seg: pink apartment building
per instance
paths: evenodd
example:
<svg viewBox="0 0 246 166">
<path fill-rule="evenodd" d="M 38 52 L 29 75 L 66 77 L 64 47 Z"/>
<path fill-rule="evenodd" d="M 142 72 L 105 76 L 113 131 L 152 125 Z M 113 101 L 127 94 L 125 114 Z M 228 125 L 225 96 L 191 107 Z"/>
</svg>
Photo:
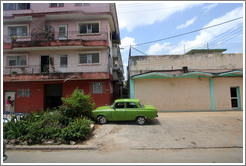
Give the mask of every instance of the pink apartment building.
<svg viewBox="0 0 246 166">
<path fill-rule="evenodd" d="M 65 97 L 71 95 L 76 88 L 80 89 L 86 94 L 91 94 L 97 106 L 106 105 L 110 105 L 114 99 L 120 97 L 122 92 L 123 72 L 122 60 L 119 48 L 120 40 L 120 36 L 117 16 L 115 4 L 111 3 L 3 3 L 3 83 L 4 103 L 9 95 L 16 101 L 10 112 L 29 112 L 44 108 L 55 107 L 62 104 L 61 97 Z"/>
</svg>

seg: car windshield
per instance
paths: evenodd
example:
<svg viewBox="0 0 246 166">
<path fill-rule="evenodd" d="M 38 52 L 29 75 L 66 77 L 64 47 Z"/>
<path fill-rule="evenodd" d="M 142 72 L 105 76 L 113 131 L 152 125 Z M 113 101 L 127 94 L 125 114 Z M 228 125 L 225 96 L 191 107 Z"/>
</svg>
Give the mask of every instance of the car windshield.
<svg viewBox="0 0 246 166">
<path fill-rule="evenodd" d="M 112 108 L 113 108 L 113 107 L 115 103 L 114 103 L 109 107 Z"/>
<path fill-rule="evenodd" d="M 145 107 L 140 101 L 139 104 L 142 108 L 146 108 Z"/>
</svg>

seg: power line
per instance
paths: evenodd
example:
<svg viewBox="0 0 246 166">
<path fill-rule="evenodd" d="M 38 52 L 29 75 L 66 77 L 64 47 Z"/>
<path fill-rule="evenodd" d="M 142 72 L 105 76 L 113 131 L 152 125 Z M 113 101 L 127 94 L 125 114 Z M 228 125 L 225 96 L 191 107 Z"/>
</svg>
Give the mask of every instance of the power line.
<svg viewBox="0 0 246 166">
<path fill-rule="evenodd" d="M 141 53 L 145 55 L 150 56 L 141 51 L 133 47 L 130 47 Z"/>
<path fill-rule="evenodd" d="M 244 17 L 240 17 L 227 21 L 221 23 L 206 27 L 195 30 L 188 32 L 172 36 L 156 40 L 142 43 L 136 44 L 133 46 L 138 46 L 148 44 L 155 42 L 157 42 L 169 39 L 178 37 L 182 36 L 196 32 L 207 29 L 215 27 L 221 25 L 231 22 L 235 21 L 239 19 L 241 19 Z"/>
<path fill-rule="evenodd" d="M 219 44 L 217 43 L 220 42 L 219 45 L 228 41 L 240 35 L 241 34 L 242 34 L 243 27 L 241 26 L 239 26 L 239 27 L 235 29 L 231 29 L 228 31 L 226 31 L 226 32 L 219 35 L 214 39 L 208 40 L 209 41 L 204 41 L 204 43 L 191 47 L 186 48 L 186 50 L 197 49 L 202 46 L 204 45 L 208 45 L 206 44 L 209 43 L 209 47 L 211 48 L 215 48 L 213 47 Z M 133 47 L 131 47 L 142 54 L 149 56 L 150 55 L 148 55 L 141 51 Z M 180 47 L 180 50 L 172 53 L 173 54 L 177 54 L 181 52 L 183 52 L 183 49 L 182 51 Z"/>
<path fill-rule="evenodd" d="M 230 38 L 231 36 L 236 34 L 238 36 L 237 34 L 240 33 L 241 35 L 243 28 L 242 30 L 243 26 L 239 26 L 238 28 L 234 29 L 229 29 L 231 30 L 224 32 L 226 33 L 219 34 L 221 35 L 216 36 L 216 38 L 205 41 L 204 42 L 204 43 L 199 44 L 195 46 L 189 47 L 189 45 L 186 49 L 186 50 L 197 49 L 204 45 L 207 45 L 205 44 L 209 43 L 209 46 L 216 45 L 218 41 L 219 42 L 220 40 L 220 42 L 228 39 L 228 37 Z M 172 54 L 176 54 L 184 51 L 180 49 L 180 51 L 177 51 Z"/>
</svg>

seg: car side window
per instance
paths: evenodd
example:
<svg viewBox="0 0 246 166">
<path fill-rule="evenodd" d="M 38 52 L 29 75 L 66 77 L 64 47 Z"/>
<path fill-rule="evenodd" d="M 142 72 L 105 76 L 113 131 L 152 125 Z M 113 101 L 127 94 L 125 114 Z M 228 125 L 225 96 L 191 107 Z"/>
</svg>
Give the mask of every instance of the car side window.
<svg viewBox="0 0 246 166">
<path fill-rule="evenodd" d="M 115 104 L 115 109 L 119 109 L 124 108 L 124 103 L 123 102 L 119 102 Z"/>
<path fill-rule="evenodd" d="M 126 108 L 138 108 L 138 105 L 137 107 L 136 103 L 129 102 L 127 103 L 126 104 Z"/>
</svg>

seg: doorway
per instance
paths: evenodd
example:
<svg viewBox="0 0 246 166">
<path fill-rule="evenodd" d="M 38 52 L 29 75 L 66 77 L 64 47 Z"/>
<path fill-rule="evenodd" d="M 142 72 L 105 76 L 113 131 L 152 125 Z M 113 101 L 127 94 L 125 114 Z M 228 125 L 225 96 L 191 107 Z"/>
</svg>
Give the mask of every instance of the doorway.
<svg viewBox="0 0 246 166">
<path fill-rule="evenodd" d="M 45 74 L 49 73 L 49 56 L 41 56 L 41 73 Z"/>
<path fill-rule="evenodd" d="M 5 110 L 4 112 L 6 113 L 6 102 L 9 95 L 11 97 L 11 101 L 15 101 L 15 91 L 8 91 L 6 92 L 5 93 L 5 98 L 4 96 L 5 101 L 4 104 L 5 102 L 4 106 Z M 9 109 L 8 112 L 11 113 L 15 113 L 15 102 L 12 103 L 14 104 L 11 104 L 10 108 L 7 109 Z"/>
<path fill-rule="evenodd" d="M 48 107 L 49 108 L 53 109 L 51 108 L 57 107 L 61 105 L 62 105 L 62 101 L 61 98 L 63 93 L 62 91 L 63 87 L 62 84 L 46 84 L 45 87 L 45 111 Z"/>
</svg>

